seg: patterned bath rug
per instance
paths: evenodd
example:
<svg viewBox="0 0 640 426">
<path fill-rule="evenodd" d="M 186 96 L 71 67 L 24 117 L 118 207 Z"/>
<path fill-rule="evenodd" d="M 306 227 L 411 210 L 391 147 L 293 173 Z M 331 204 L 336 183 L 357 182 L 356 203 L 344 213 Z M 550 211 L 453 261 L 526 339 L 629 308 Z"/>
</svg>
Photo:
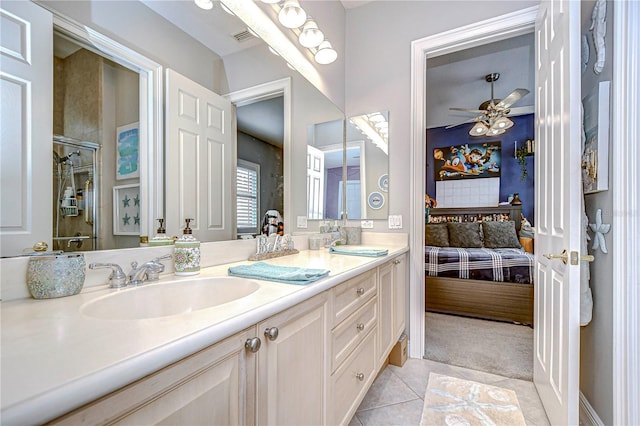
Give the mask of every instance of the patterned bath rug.
<svg viewBox="0 0 640 426">
<path fill-rule="evenodd" d="M 425 395 L 421 426 L 473 426 L 477 425 L 488 426 L 525 426 L 525 421 L 516 394 L 511 390 L 434 373 L 430 373 L 427 390 Z"/>
</svg>

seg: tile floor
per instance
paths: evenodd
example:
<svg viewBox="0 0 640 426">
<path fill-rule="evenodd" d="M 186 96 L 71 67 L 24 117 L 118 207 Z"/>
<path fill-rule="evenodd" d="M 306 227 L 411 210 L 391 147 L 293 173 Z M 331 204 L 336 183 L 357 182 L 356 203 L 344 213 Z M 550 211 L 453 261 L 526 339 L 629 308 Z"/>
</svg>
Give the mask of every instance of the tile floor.
<svg viewBox="0 0 640 426">
<path fill-rule="evenodd" d="M 424 359 L 408 359 L 402 368 L 391 365 L 387 366 L 379 375 L 366 395 L 351 421 L 349 426 L 390 425 L 420 425 L 424 397 L 430 372 L 442 374 L 510 389 L 516 392 L 527 425 L 548 426 L 549 423 L 533 383 L 528 381 L 520 380 L 455 366 Z"/>
</svg>

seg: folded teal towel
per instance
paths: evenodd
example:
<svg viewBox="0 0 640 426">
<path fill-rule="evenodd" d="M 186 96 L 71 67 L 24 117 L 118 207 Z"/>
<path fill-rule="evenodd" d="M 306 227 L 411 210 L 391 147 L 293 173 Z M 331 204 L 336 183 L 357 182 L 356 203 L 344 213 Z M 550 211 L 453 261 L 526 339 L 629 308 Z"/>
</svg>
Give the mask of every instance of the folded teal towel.
<svg viewBox="0 0 640 426">
<path fill-rule="evenodd" d="M 362 247 L 354 246 L 333 246 L 328 250 L 332 253 L 350 255 L 372 257 L 384 256 L 388 254 L 388 249 L 379 249 Z"/>
<path fill-rule="evenodd" d="M 274 265 L 263 262 L 257 262 L 255 263 L 235 266 L 228 268 L 228 275 L 249 278 L 273 281 L 291 284 L 305 285 L 327 276 L 330 271 L 326 269 L 314 269 L 298 267 L 291 267 Z"/>
</svg>

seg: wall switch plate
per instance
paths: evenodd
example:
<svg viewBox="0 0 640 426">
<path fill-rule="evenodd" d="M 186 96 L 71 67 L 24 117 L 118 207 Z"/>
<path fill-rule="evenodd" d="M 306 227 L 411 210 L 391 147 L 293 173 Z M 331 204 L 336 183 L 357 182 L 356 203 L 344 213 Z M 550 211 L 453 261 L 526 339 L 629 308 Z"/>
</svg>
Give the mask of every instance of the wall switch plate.
<svg viewBox="0 0 640 426">
<path fill-rule="evenodd" d="M 297 228 L 299 228 L 306 229 L 308 225 L 307 218 L 306 216 L 297 216 Z"/>
<path fill-rule="evenodd" d="M 388 218 L 388 225 L 389 229 L 402 229 L 402 215 L 389 215 Z"/>
<path fill-rule="evenodd" d="M 362 220 L 361 223 L 361 228 L 366 229 L 371 229 L 375 226 L 374 225 L 372 220 Z"/>
</svg>

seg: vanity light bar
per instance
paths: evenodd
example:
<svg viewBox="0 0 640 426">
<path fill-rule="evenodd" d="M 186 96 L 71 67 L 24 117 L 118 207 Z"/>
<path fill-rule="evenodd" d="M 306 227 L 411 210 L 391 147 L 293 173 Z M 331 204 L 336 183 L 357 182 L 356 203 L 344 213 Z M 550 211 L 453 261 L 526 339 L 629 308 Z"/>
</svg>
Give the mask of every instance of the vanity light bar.
<svg viewBox="0 0 640 426">
<path fill-rule="evenodd" d="M 290 29 L 296 36 L 301 46 L 307 48 L 311 53 L 318 64 L 324 65 L 333 63 L 337 59 L 338 54 L 329 41 L 325 38 L 324 33 L 320 30 L 316 21 L 308 15 L 300 5 L 297 0 L 260 0 L 264 3 L 271 4 L 274 10 L 277 12 L 280 23 L 285 27 Z"/>
</svg>

